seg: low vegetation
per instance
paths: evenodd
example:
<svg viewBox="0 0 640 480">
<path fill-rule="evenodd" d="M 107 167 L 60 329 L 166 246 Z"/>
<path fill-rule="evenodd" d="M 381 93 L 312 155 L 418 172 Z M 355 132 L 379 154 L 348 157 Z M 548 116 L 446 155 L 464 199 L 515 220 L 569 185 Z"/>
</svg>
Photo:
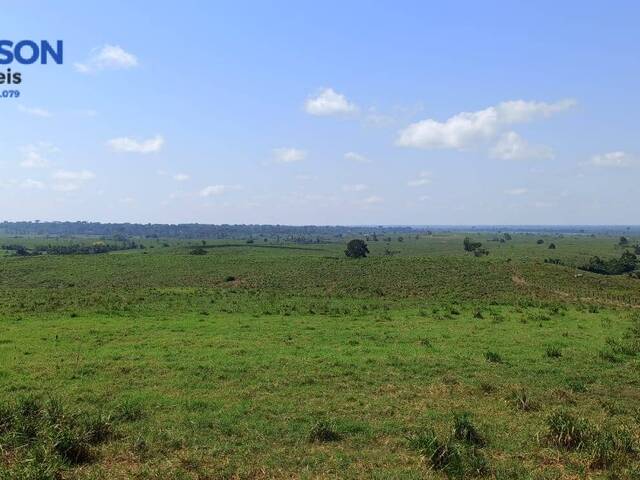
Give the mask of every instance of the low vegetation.
<svg viewBox="0 0 640 480">
<path fill-rule="evenodd" d="M 352 478 L 635 479 L 640 475 L 640 410 L 638 406 L 638 363 L 640 359 L 640 281 L 627 275 L 575 270 L 594 257 L 619 259 L 639 239 L 626 231 L 627 246 L 619 246 L 619 236 L 554 233 L 442 233 L 381 232 L 361 231 L 347 238 L 325 239 L 323 232 L 314 232 L 307 243 L 253 235 L 254 241 L 207 238 L 130 238 L 139 248 L 88 255 L 17 255 L 5 249 L 0 259 L 0 479 L 157 479 Z M 23 237 L 2 239 L 1 245 L 21 245 L 31 251 L 38 245 L 91 245 L 99 239 Z M 465 237 L 490 247 L 491 255 L 477 257 L 463 248 Z M 369 252 L 357 260 L 344 254 L 347 243 L 361 239 Z M 548 248 L 536 245 L 539 238 L 557 245 L 550 262 Z"/>
</svg>

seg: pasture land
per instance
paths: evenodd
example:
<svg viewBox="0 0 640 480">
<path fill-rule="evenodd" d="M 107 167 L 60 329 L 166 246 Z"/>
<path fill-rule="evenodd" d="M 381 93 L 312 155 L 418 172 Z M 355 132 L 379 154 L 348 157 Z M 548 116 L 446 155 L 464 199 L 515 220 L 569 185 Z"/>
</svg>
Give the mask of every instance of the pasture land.
<svg viewBox="0 0 640 480">
<path fill-rule="evenodd" d="M 440 233 L 369 241 L 370 257 L 350 260 L 343 253 L 346 238 L 299 245 L 261 238 L 254 241 L 139 239 L 144 248 L 102 254 L 13 256 L 7 250 L 0 259 L 0 479 L 154 479 L 353 478 L 640 479 L 640 280 L 626 276 L 605 276 L 576 270 L 593 256 L 614 257 L 622 253 L 615 237 L 576 235 L 517 235 L 505 242 L 493 241 L 497 235 L 473 234 L 491 253 L 479 258 L 463 253 L 462 234 Z M 91 243 L 96 240 L 32 238 L 0 238 L 2 244 Z M 191 255 L 194 247 L 203 247 L 207 254 Z"/>
</svg>

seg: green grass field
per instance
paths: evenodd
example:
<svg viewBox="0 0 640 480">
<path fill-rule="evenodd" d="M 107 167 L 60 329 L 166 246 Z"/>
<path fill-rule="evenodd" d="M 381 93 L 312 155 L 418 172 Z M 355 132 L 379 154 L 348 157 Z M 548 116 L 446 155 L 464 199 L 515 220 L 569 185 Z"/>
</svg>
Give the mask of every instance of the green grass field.
<svg viewBox="0 0 640 480">
<path fill-rule="evenodd" d="M 492 242 L 493 235 L 474 234 L 491 253 L 481 259 L 464 253 L 461 234 L 438 234 L 368 242 L 371 255 L 364 259 L 347 259 L 343 252 L 346 240 L 301 245 L 262 241 L 206 241 L 206 255 L 189 254 L 201 241 L 143 240 L 145 249 L 90 255 L 47 255 L 18 258 L 6 252 L 0 259 L 0 479 L 172 479 L 351 478 L 640 479 L 640 280 L 624 276 L 604 276 L 576 270 L 592 256 L 620 256 L 615 237 L 515 235 L 507 243 Z M 68 240 L 5 237 L 1 243 L 41 244 Z M 549 258 L 561 260 L 562 266 L 544 262 Z"/>
</svg>

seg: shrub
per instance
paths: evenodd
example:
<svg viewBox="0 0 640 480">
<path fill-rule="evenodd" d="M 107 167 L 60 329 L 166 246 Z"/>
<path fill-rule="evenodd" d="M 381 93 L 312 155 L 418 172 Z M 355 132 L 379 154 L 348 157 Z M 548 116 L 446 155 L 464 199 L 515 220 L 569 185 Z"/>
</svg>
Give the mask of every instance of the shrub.
<svg viewBox="0 0 640 480">
<path fill-rule="evenodd" d="M 197 247 L 193 249 L 190 252 L 191 255 L 205 255 L 207 254 L 207 250 L 202 247 Z"/>
</svg>

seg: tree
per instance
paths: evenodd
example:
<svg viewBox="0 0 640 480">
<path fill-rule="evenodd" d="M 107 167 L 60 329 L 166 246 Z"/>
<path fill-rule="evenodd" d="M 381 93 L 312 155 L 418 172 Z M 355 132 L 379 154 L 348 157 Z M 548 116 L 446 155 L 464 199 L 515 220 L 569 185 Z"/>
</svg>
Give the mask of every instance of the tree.
<svg viewBox="0 0 640 480">
<path fill-rule="evenodd" d="M 483 243 L 472 241 L 469 237 L 465 237 L 465 238 L 463 242 L 464 250 L 467 252 L 472 252 L 481 247 Z"/>
<path fill-rule="evenodd" d="M 538 239 L 537 242 L 538 245 L 540 245 L 544 243 L 544 240 L 542 239 Z"/>
<path fill-rule="evenodd" d="M 550 249 L 556 249 L 556 247 L 555 243 L 550 243 L 548 247 Z"/>
<path fill-rule="evenodd" d="M 619 240 L 618 246 L 624 246 L 628 245 L 629 241 L 625 236 L 621 236 Z"/>
<path fill-rule="evenodd" d="M 503 236 L 506 241 L 512 240 L 512 236 L 508 233 L 504 233 Z"/>
<path fill-rule="evenodd" d="M 369 252 L 367 245 L 364 240 L 358 239 L 354 239 L 348 242 L 347 247 L 345 251 L 345 255 L 350 258 L 362 258 L 366 257 Z"/>
</svg>

